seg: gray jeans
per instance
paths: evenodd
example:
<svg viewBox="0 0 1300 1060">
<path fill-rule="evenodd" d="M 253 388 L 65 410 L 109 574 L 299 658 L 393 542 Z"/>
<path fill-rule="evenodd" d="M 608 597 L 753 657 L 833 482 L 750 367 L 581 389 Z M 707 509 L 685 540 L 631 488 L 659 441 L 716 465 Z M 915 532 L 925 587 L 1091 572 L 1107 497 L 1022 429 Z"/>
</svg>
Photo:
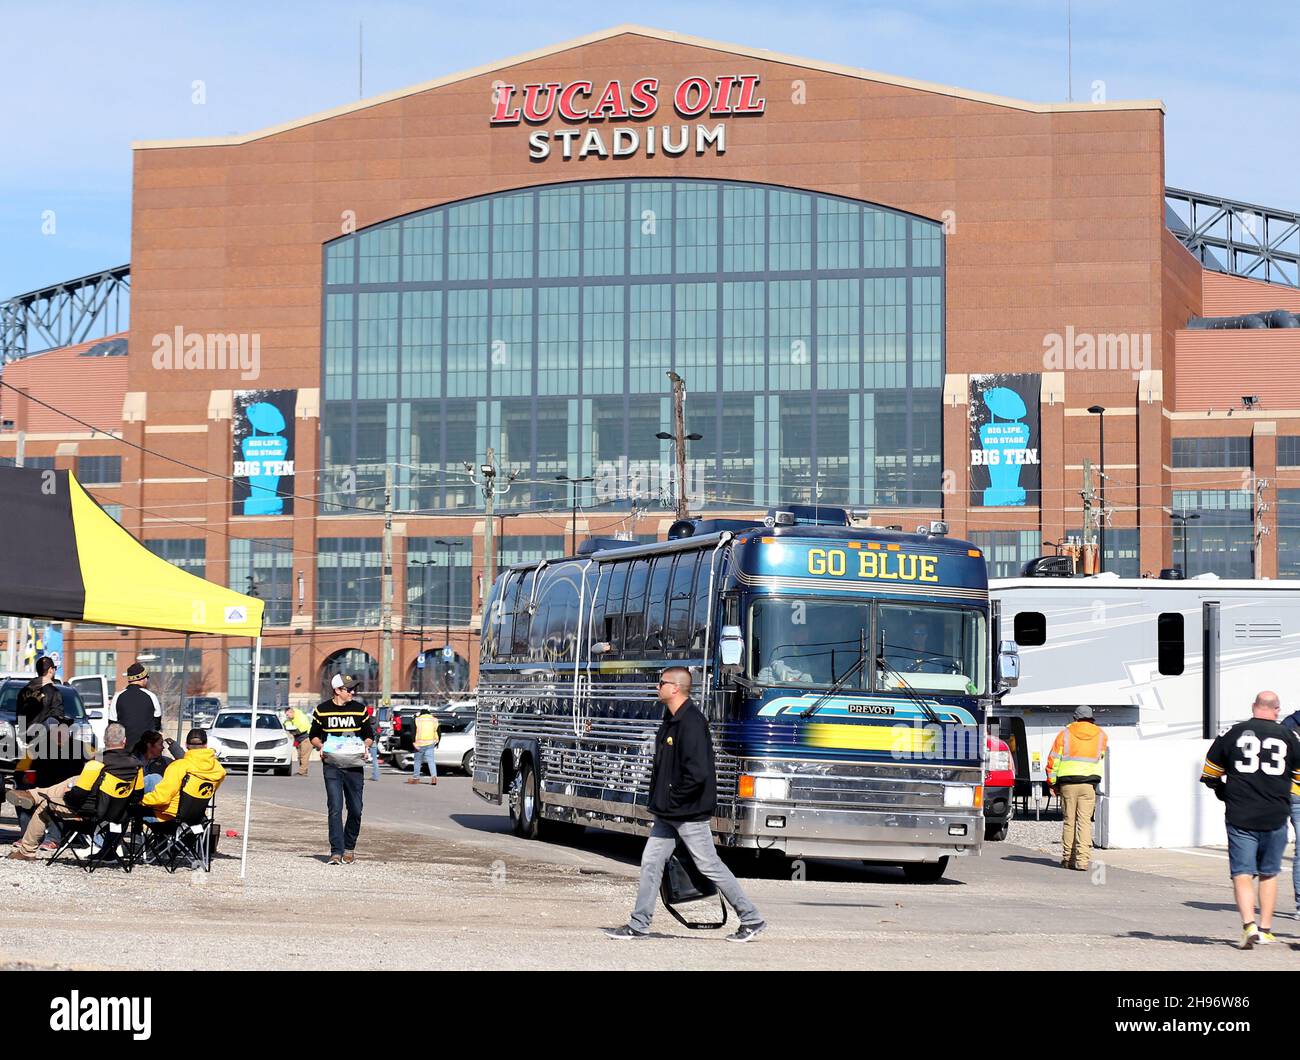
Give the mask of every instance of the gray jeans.
<svg viewBox="0 0 1300 1060">
<path fill-rule="evenodd" d="M 680 837 L 701 873 L 716 884 L 721 894 L 734 909 L 743 925 L 755 925 L 762 922 L 762 918 L 731 872 L 719 858 L 708 821 L 678 822 L 656 818 L 641 859 L 641 872 L 637 902 L 628 924 L 637 930 L 648 931 L 653 917 L 665 867 Z"/>
</svg>

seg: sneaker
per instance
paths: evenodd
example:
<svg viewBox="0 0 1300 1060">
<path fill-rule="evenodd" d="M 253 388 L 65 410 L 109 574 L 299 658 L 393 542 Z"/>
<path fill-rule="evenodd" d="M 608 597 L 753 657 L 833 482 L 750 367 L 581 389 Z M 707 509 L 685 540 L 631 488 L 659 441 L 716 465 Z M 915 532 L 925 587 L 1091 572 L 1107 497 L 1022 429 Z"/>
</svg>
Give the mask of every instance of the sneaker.
<svg viewBox="0 0 1300 1060">
<path fill-rule="evenodd" d="M 1253 923 L 1244 926 L 1238 948 L 1244 950 L 1251 950 L 1260 940 L 1260 935 L 1257 926 Z"/>
<path fill-rule="evenodd" d="M 649 938 L 649 932 L 639 931 L 626 924 L 617 928 L 613 928 L 605 929 L 605 934 L 607 938 L 618 940 L 635 940 Z"/>
<path fill-rule="evenodd" d="M 36 861 L 41 860 L 35 855 L 28 854 L 17 848 L 13 848 L 7 856 L 9 860 L 30 861 Z"/>
<path fill-rule="evenodd" d="M 739 929 L 734 933 L 726 938 L 727 941 L 741 943 L 750 942 L 765 930 L 767 926 L 765 922 L 760 921 L 759 923 L 752 925 L 741 925 Z"/>
<path fill-rule="evenodd" d="M 353 864 L 355 860 L 355 853 L 352 851 L 348 851 L 343 855 L 342 862 L 345 864 Z"/>
<path fill-rule="evenodd" d="M 1085 864 L 1074 864 L 1069 866 L 1072 870 L 1085 872 L 1089 870 L 1089 865 Z"/>
<path fill-rule="evenodd" d="M 52 841 L 45 841 L 40 846 L 40 850 L 51 853 L 58 849 L 58 844 Z"/>
<path fill-rule="evenodd" d="M 1271 931 L 1261 928 L 1258 933 L 1257 944 L 1276 944 L 1278 941 Z"/>
<path fill-rule="evenodd" d="M 1072 868 L 1072 864 L 1067 860 L 1062 860 L 1060 863 L 1060 868 L 1064 869 L 1068 869 Z"/>
<path fill-rule="evenodd" d="M 327 863 L 329 866 L 336 866 L 342 864 L 342 858 L 338 855 L 331 855 Z"/>
</svg>

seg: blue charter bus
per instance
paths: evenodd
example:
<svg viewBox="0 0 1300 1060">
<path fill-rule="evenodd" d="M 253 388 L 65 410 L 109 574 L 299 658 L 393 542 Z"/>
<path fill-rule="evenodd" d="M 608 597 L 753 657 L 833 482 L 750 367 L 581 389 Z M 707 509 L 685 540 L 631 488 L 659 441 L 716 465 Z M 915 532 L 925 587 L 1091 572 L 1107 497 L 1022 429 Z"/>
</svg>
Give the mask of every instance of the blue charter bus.
<svg viewBox="0 0 1300 1060">
<path fill-rule="evenodd" d="M 784 855 L 897 863 L 916 881 L 940 879 L 950 856 L 977 853 L 983 838 L 982 789 L 986 717 L 999 688 L 999 661 L 1011 682 L 1015 660 L 996 656 L 984 557 L 969 543 L 948 538 L 943 523 L 916 534 L 853 526 L 848 511 L 822 508 L 773 511 L 764 521 L 688 520 L 674 524 L 665 542 L 637 544 L 599 539 L 582 543 L 578 555 L 512 567 L 499 575 L 484 606 L 473 788 L 487 800 L 507 804 L 515 833 L 534 838 L 582 825 L 645 834 L 651 825 L 647 804 L 654 734 L 664 712 L 656 697 L 657 675 L 670 664 L 690 669 L 695 700 L 711 722 L 717 763 L 718 805 L 712 824 L 719 845 L 777 851 Z"/>
</svg>

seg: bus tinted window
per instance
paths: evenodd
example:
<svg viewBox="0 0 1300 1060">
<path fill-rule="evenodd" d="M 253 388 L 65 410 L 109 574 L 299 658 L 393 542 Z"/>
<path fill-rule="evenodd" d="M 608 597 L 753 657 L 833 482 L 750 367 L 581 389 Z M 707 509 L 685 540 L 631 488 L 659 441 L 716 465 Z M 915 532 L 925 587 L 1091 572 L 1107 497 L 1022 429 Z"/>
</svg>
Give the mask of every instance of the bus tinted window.
<svg viewBox="0 0 1300 1060">
<path fill-rule="evenodd" d="M 644 650 L 644 612 L 650 564 L 650 559 L 638 559 L 631 562 L 628 580 L 627 594 L 624 607 L 623 652 L 640 652 Z"/>
<path fill-rule="evenodd" d="M 690 646 L 691 624 L 690 619 L 697 570 L 703 557 L 703 553 L 693 552 L 680 555 L 674 570 L 669 597 L 667 624 L 665 638 L 667 650 L 680 654 Z M 704 575 L 707 581 L 707 568 Z"/>
<path fill-rule="evenodd" d="M 518 573 L 510 573 L 498 582 L 498 594 L 489 613 L 493 633 L 490 639 L 489 647 L 493 657 L 498 659 L 510 656 L 512 648 L 514 600 L 518 592 L 520 577 Z"/>
<path fill-rule="evenodd" d="M 524 572 L 519 584 L 518 592 L 514 599 L 514 623 L 512 648 L 511 652 L 513 656 L 525 657 L 528 651 L 531 622 L 530 609 L 535 570 Z"/>
<path fill-rule="evenodd" d="M 1184 617 L 1180 612 L 1162 613 L 1158 616 L 1157 630 L 1158 636 L 1158 670 L 1160 674 L 1174 676 L 1184 673 Z"/>
<path fill-rule="evenodd" d="M 665 649 L 665 631 L 667 603 L 675 557 L 670 554 L 655 558 L 650 579 L 645 624 L 645 651 L 650 652 L 659 652 Z"/>
<path fill-rule="evenodd" d="M 695 583 L 694 598 L 690 619 L 689 648 L 692 653 L 698 653 L 705 650 L 706 642 L 706 628 L 709 618 L 710 596 L 710 575 L 713 553 L 701 553 L 699 557 L 698 576 Z M 715 615 L 714 624 L 719 624 Z"/>
</svg>

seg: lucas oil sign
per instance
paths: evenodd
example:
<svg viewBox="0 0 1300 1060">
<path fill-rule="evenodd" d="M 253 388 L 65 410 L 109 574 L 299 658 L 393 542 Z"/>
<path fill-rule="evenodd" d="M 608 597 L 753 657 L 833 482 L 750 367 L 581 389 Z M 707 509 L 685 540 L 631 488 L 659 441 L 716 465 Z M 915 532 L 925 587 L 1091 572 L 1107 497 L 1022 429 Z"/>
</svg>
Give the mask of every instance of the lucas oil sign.
<svg viewBox="0 0 1300 1060">
<path fill-rule="evenodd" d="M 987 507 L 1039 505 L 1041 484 L 1039 403 L 1041 384 L 1038 374 L 991 374 L 970 376 L 969 415 L 971 505 Z"/>
<path fill-rule="evenodd" d="M 529 159 L 538 163 L 557 155 L 562 161 L 642 156 L 726 153 L 727 123 L 717 118 L 761 116 L 767 105 L 759 90 L 759 76 L 750 74 L 729 74 L 715 77 L 689 76 L 671 89 L 671 109 L 683 123 L 653 124 L 661 103 L 661 80 L 648 76 L 626 83 L 614 79 L 601 85 L 588 80 L 531 83 L 520 86 L 502 83 L 495 85 L 490 123 L 495 126 L 524 124 L 539 126 L 559 121 L 560 128 L 537 128 L 528 135 Z"/>
</svg>

